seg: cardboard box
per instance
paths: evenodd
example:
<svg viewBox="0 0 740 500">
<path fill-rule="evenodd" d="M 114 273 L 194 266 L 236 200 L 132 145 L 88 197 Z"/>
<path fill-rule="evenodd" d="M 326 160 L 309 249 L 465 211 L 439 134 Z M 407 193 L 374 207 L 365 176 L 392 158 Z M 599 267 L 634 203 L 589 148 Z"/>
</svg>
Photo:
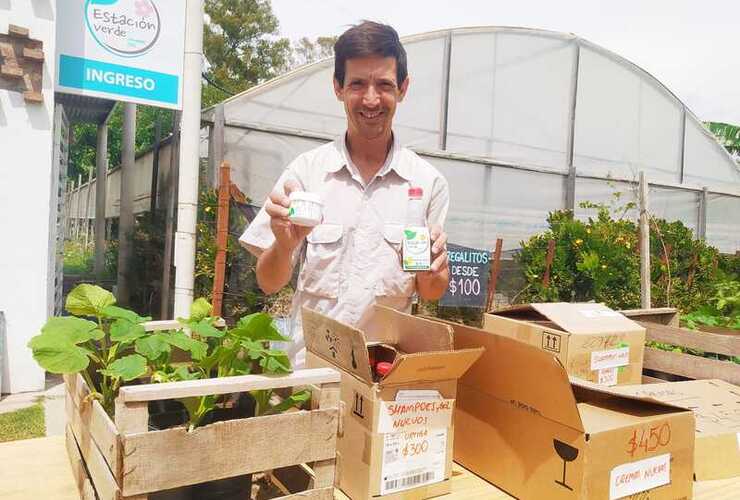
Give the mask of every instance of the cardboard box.
<svg viewBox="0 0 740 500">
<path fill-rule="evenodd" d="M 569 374 L 588 381 L 608 386 L 620 384 L 641 384 L 646 330 L 642 326 L 605 306 L 597 303 L 534 303 L 526 305 L 515 306 L 484 316 L 484 329 L 531 344 L 554 354 L 566 368 Z"/>
<path fill-rule="evenodd" d="M 692 498 L 694 434 L 694 415 L 689 411 L 650 399 L 612 394 L 594 384 L 569 378 L 564 368 L 554 355 L 528 344 L 471 327 L 454 325 L 455 349 L 484 346 L 486 352 L 459 381 L 455 418 L 454 460 L 513 496 L 524 499 L 614 499 L 646 491 L 650 500 Z"/>
<path fill-rule="evenodd" d="M 451 327 L 440 323 L 404 314 L 382 306 L 375 306 L 356 329 L 308 309 L 303 309 L 303 328 L 307 351 L 307 367 L 336 367 L 341 373 L 340 393 L 342 412 L 337 448 L 337 484 L 347 495 L 356 500 L 378 497 L 385 499 L 424 499 L 450 492 L 453 440 L 452 418 L 458 378 L 481 356 L 482 349 L 478 347 L 454 351 Z M 374 380 L 369 355 L 380 344 L 394 346 L 399 351 L 392 361 L 392 369 L 380 380 Z M 430 391 L 437 391 L 441 399 L 434 399 Z"/>
<path fill-rule="evenodd" d="M 671 382 L 633 386 L 622 386 L 612 389 L 621 393 L 653 398 L 673 405 L 693 410 L 696 421 L 696 434 L 694 472 L 695 480 L 707 480 L 722 479 L 740 476 L 740 387 L 721 380 L 693 380 L 695 381 Z"/>
</svg>

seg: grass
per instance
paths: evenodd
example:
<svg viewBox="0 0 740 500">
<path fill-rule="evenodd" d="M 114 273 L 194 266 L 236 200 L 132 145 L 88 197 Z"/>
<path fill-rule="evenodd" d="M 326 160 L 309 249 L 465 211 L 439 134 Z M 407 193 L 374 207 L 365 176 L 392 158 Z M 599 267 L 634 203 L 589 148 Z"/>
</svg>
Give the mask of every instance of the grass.
<svg viewBox="0 0 740 500">
<path fill-rule="evenodd" d="M 0 442 L 4 442 L 41 437 L 45 436 L 46 431 L 45 428 L 44 409 L 41 402 L 30 407 L 6 413 L 0 414 Z"/>
</svg>

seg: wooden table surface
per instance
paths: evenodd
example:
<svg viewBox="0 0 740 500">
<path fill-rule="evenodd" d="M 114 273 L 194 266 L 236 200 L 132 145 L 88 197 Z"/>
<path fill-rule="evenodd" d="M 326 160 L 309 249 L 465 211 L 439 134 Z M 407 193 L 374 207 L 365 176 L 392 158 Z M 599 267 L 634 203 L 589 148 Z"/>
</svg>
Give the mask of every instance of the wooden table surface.
<svg viewBox="0 0 740 500">
<path fill-rule="evenodd" d="M 35 499 L 80 500 L 67 456 L 64 435 L 42 438 L 4 443 L 0 443 L 0 496 L 4 500 L 28 500 Z M 452 500 L 468 499 L 473 500 L 491 500 L 512 498 L 477 476 L 456 464 L 453 469 L 452 494 L 441 498 Z M 696 482 L 694 490 L 694 500 L 733 500 L 740 499 L 740 477 L 727 480 Z M 334 498 L 338 500 L 347 500 L 346 496 L 338 491 Z"/>
</svg>

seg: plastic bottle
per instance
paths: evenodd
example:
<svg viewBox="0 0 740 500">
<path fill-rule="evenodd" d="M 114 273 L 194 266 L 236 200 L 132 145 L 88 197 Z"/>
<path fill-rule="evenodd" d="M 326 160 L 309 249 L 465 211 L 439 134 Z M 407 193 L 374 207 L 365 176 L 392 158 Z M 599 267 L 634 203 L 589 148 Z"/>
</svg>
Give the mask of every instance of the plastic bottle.
<svg viewBox="0 0 740 500">
<path fill-rule="evenodd" d="M 408 196 L 407 209 L 402 241 L 403 271 L 422 271 L 429 270 L 431 266 L 431 258 L 430 237 L 426 222 L 425 209 L 423 201 L 423 189 L 420 187 L 411 187 L 408 191 Z"/>
</svg>

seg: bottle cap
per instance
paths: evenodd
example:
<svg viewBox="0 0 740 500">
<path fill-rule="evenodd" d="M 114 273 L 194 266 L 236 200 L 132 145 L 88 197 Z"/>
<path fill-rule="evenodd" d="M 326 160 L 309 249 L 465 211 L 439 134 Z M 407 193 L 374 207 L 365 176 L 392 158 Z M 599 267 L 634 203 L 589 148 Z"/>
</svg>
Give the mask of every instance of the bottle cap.
<svg viewBox="0 0 740 500">
<path fill-rule="evenodd" d="M 408 189 L 408 197 L 411 198 L 422 198 L 423 196 L 423 188 L 419 187 L 412 187 Z"/>
<path fill-rule="evenodd" d="M 383 377 L 389 373 L 392 367 L 392 363 L 386 362 L 381 361 L 376 364 L 376 372 L 379 376 Z"/>
</svg>

